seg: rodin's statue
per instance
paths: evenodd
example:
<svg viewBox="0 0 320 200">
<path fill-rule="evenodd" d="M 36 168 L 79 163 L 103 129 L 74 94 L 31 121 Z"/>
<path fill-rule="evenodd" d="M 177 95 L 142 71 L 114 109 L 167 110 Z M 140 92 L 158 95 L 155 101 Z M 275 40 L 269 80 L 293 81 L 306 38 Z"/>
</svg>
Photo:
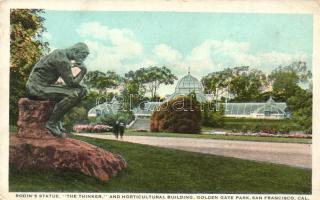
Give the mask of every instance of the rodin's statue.
<svg viewBox="0 0 320 200">
<path fill-rule="evenodd" d="M 86 89 L 79 84 L 83 78 L 87 71 L 86 67 L 84 66 L 83 62 L 87 57 L 89 53 L 89 49 L 85 43 L 78 43 L 66 49 L 58 49 L 45 56 L 39 60 L 34 67 L 30 75 L 26 85 L 29 98 L 39 100 L 50 100 L 56 102 L 55 106 L 49 119 L 44 126 L 51 131 L 56 137 L 64 137 L 64 129 L 61 125 L 60 121 L 64 115 L 66 113 L 73 107 L 79 103 L 86 95 Z M 71 69 L 74 66 L 79 67 L 81 70 L 77 76 L 73 77 Z M 54 85 L 60 76 L 66 84 L 63 86 Z M 71 61 L 75 61 L 76 65 L 72 65 Z"/>
</svg>

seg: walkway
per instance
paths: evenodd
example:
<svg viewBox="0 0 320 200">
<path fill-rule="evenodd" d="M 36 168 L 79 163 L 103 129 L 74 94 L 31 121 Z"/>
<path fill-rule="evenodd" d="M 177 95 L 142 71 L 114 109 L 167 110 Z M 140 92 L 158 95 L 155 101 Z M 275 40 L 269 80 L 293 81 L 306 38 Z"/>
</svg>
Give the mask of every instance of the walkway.
<svg viewBox="0 0 320 200">
<path fill-rule="evenodd" d="M 130 129 L 135 130 L 149 130 L 150 128 L 150 118 L 146 118 L 144 119 L 138 118 L 130 128 Z"/>
<path fill-rule="evenodd" d="M 139 136 L 126 136 L 122 141 L 149 145 L 195 152 L 218 155 L 243 159 L 267 162 L 305 168 L 312 168 L 311 149 L 311 144 L 282 143 L 264 142 L 239 141 L 223 140 L 207 139 L 185 138 L 163 137 Z M 104 139 L 115 140 L 115 137 L 111 135 L 95 134 L 86 134 L 74 134 L 76 135 L 97 138 Z"/>
</svg>

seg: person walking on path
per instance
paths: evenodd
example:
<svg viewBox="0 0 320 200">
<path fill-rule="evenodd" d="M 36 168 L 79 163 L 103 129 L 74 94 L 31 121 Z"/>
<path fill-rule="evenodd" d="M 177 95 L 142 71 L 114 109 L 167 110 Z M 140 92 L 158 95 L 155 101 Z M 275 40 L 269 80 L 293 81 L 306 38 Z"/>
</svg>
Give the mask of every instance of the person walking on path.
<svg viewBox="0 0 320 200">
<path fill-rule="evenodd" d="M 120 136 L 121 140 L 122 139 L 125 131 L 125 123 L 122 121 L 120 121 L 119 124 L 118 129 Z"/>
<path fill-rule="evenodd" d="M 120 121 L 116 120 L 113 125 L 113 132 L 116 138 L 117 139 L 118 139 L 119 133 L 119 122 Z"/>
</svg>

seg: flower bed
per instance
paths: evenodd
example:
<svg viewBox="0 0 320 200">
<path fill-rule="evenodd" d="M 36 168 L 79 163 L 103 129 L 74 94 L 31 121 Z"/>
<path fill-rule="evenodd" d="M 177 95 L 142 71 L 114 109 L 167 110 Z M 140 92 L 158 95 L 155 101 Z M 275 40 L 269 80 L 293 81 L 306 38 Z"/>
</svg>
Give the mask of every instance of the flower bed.
<svg viewBox="0 0 320 200">
<path fill-rule="evenodd" d="M 146 129 L 137 129 L 134 131 L 139 132 L 148 132 L 148 130 Z"/>
<path fill-rule="evenodd" d="M 297 133 L 282 134 L 276 133 L 268 133 L 260 132 L 258 133 L 225 133 L 225 135 L 234 136 L 252 136 L 269 137 L 275 137 L 292 138 L 312 138 L 312 136 L 311 134 Z"/>
<path fill-rule="evenodd" d="M 107 125 L 94 125 L 82 124 L 78 124 L 73 126 L 73 130 L 78 133 L 81 132 L 107 132 L 112 130 L 112 127 Z"/>
</svg>

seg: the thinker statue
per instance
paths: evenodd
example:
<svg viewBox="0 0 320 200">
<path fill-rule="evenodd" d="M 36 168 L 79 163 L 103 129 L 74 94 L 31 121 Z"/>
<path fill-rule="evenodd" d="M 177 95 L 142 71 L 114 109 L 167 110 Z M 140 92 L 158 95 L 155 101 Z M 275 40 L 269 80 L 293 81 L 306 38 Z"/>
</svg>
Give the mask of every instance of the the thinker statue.
<svg viewBox="0 0 320 200">
<path fill-rule="evenodd" d="M 85 75 L 87 70 L 83 63 L 83 62 L 87 57 L 89 53 L 89 49 L 85 43 L 78 43 L 66 49 L 57 49 L 42 58 L 37 62 L 32 71 L 26 84 L 28 96 L 29 98 L 39 100 L 48 100 L 55 101 L 56 103 L 52 113 L 48 121 L 46 122 L 45 127 L 51 131 L 53 135 L 60 137 L 64 137 L 65 130 L 62 126 L 60 121 L 67 112 L 81 101 L 86 95 L 86 89 L 79 84 Z M 81 70 L 78 75 L 74 77 L 71 70 L 72 67 L 79 67 Z M 65 83 L 65 85 L 60 86 L 55 84 L 60 76 Z M 75 61 L 75 65 L 71 63 Z"/>
</svg>

